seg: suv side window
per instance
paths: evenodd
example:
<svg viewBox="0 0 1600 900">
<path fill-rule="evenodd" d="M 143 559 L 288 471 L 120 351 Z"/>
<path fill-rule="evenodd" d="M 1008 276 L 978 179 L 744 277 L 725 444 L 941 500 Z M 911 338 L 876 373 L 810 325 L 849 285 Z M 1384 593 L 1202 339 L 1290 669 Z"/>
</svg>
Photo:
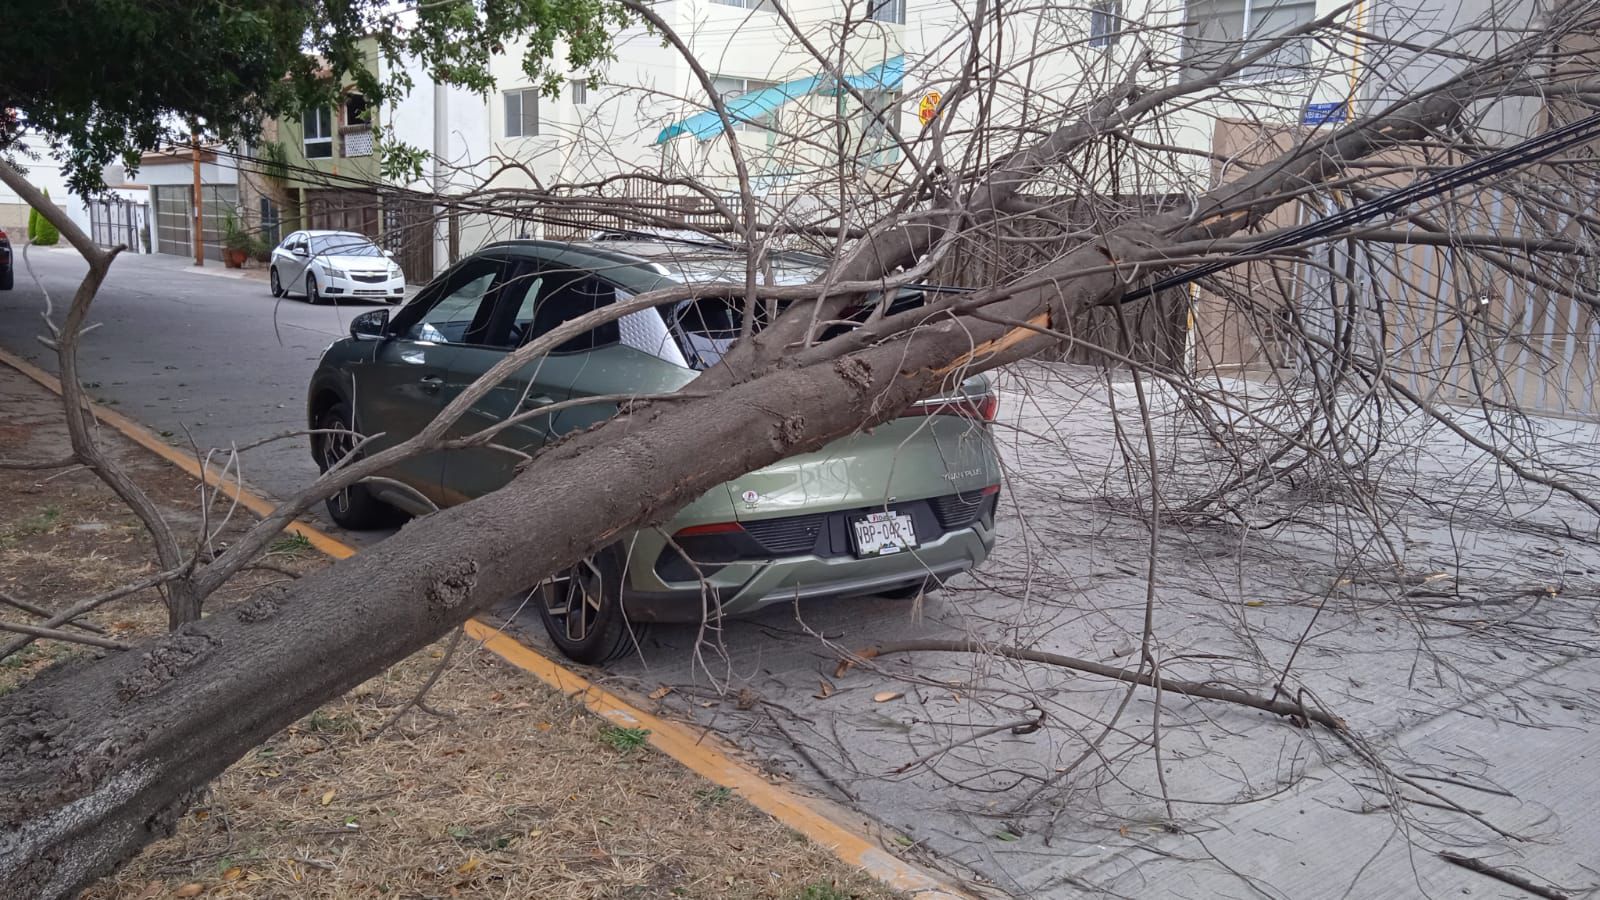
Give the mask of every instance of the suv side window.
<svg viewBox="0 0 1600 900">
<path fill-rule="evenodd" d="M 408 340 L 456 344 L 488 344 L 488 332 L 496 299 L 495 283 L 502 273 L 505 264 L 498 260 L 486 258 L 469 261 L 449 273 L 445 282 L 437 287 L 434 297 L 423 304 L 427 308 L 414 321 L 401 323 L 406 329 L 403 335 Z"/>
<path fill-rule="evenodd" d="M 614 286 L 591 273 L 569 269 L 550 269 L 543 272 L 531 307 L 525 298 L 515 315 L 514 330 L 521 335 L 519 343 L 525 343 L 547 333 L 558 326 L 616 301 L 617 292 Z M 600 348 L 620 341 L 619 323 L 613 320 L 568 340 L 551 350 L 552 354 L 574 353 Z"/>
</svg>

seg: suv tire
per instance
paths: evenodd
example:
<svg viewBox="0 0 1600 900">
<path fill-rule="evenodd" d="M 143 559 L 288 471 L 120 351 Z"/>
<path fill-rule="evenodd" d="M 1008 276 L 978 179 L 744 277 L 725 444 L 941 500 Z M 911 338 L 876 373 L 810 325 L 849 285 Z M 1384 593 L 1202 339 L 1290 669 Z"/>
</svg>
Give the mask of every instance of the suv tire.
<svg viewBox="0 0 1600 900">
<path fill-rule="evenodd" d="M 621 598 L 621 587 L 624 570 L 618 549 L 613 547 L 600 552 L 537 587 L 534 598 L 541 618 L 552 641 L 564 655 L 576 662 L 598 666 L 619 658 L 634 650 L 643 639 L 647 624 L 627 621 Z"/>
<path fill-rule="evenodd" d="M 330 518 L 340 527 L 352 530 L 369 530 L 394 524 L 400 517 L 399 511 L 373 496 L 365 485 L 355 484 L 326 499 L 325 503 Z M 353 418 L 347 406 L 341 402 L 330 406 L 317 416 L 315 427 L 320 433 L 312 435 L 313 455 L 320 471 L 325 472 L 351 451 L 356 440 L 353 425 Z"/>
</svg>

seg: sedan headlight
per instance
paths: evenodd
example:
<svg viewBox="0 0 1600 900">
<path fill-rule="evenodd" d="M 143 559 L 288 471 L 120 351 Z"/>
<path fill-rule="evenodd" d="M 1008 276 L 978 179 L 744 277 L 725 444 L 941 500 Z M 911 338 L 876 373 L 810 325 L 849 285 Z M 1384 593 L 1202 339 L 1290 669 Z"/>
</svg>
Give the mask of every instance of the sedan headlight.
<svg viewBox="0 0 1600 900">
<path fill-rule="evenodd" d="M 335 278 L 343 278 L 347 277 L 347 273 L 343 270 L 336 267 L 324 264 L 322 267 L 324 272 L 328 277 Z"/>
<path fill-rule="evenodd" d="M 403 274 L 402 269 L 396 264 L 391 262 L 389 265 L 388 270 L 389 277 L 394 278 L 401 277 Z"/>
</svg>

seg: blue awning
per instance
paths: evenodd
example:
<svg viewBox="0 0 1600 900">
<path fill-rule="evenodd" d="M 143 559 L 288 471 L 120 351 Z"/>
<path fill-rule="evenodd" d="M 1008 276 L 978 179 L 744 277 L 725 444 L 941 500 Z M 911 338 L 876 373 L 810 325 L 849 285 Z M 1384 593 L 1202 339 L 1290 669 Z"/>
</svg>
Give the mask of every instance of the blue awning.
<svg viewBox="0 0 1600 900">
<path fill-rule="evenodd" d="M 747 93 L 725 104 L 730 119 L 736 122 L 758 122 L 788 102 L 813 94 L 836 95 L 841 90 L 831 77 L 812 76 Z M 713 109 L 696 114 L 663 129 L 654 143 L 661 144 L 687 133 L 702 141 L 707 141 L 723 133 L 721 118 Z M 846 76 L 845 83 L 858 90 L 889 90 L 899 87 L 904 75 L 904 57 L 899 55 L 859 75 Z"/>
</svg>

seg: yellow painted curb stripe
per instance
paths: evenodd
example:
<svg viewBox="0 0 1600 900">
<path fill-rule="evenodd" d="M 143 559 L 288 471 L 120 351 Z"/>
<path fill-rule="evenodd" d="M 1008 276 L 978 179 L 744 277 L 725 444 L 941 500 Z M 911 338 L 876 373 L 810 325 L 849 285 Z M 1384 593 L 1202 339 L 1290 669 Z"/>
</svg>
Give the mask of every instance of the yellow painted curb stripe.
<svg viewBox="0 0 1600 900">
<path fill-rule="evenodd" d="M 686 767 L 718 785 L 738 791 L 751 804 L 833 852 L 844 862 L 860 867 L 890 887 L 925 900 L 966 897 L 924 871 L 896 857 L 860 833 L 837 822 L 823 811 L 819 802 L 771 782 L 719 749 L 719 739 L 641 710 L 479 619 L 467 623 L 467 634 L 515 666 L 529 672 L 560 692 L 581 700 L 591 712 L 620 726 L 647 729 L 651 744 Z"/>
<path fill-rule="evenodd" d="M 964 900 L 967 896 L 919 867 L 898 858 L 862 834 L 842 824 L 825 812 L 822 803 L 769 781 L 721 749 L 720 740 L 640 709 L 488 624 L 475 620 L 466 623 L 467 634 L 513 665 L 528 672 L 562 693 L 579 698 L 593 714 L 622 726 L 647 729 L 651 745 L 713 783 L 739 792 L 753 805 L 834 853 L 842 862 L 859 867 L 894 890 L 908 893 L 920 900 Z M 210 486 L 217 487 L 217 472 L 202 472 L 199 461 L 177 450 L 141 424 L 92 402 L 91 408 L 98 420 Z M 356 549 L 306 523 L 295 522 L 287 530 L 304 536 L 319 550 L 339 560 L 355 555 Z M 2 349 L 0 361 L 59 395 L 62 388 L 57 377 Z M 264 498 L 234 483 L 219 485 L 223 491 L 256 514 L 265 516 L 275 506 Z"/>
<path fill-rule="evenodd" d="M 259 516 L 266 516 L 275 508 L 275 504 L 247 490 L 241 489 L 236 482 L 219 483 L 216 472 L 203 473 L 200 461 L 174 447 L 146 427 L 97 403 L 90 402 L 90 407 L 96 419 L 108 425 L 129 439 L 151 451 L 211 487 L 218 488 L 229 497 Z M 355 549 L 306 523 L 293 522 L 284 530 L 304 537 L 321 552 L 338 559 L 354 555 Z M 58 395 L 62 394 L 62 385 L 57 377 L 4 350 L 0 350 L 0 362 L 14 369 Z"/>
</svg>

